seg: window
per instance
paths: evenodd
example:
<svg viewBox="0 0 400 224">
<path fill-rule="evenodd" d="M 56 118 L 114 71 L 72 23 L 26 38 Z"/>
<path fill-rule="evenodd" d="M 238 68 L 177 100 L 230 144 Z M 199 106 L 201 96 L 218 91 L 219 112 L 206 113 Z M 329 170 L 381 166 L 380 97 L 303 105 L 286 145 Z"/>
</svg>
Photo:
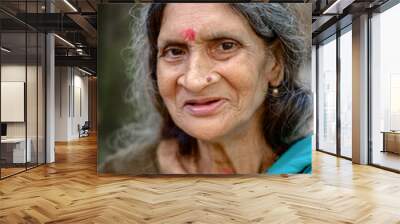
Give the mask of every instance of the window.
<svg viewBox="0 0 400 224">
<path fill-rule="evenodd" d="M 318 109 L 318 120 L 317 118 L 318 126 L 318 149 L 332 153 L 336 153 L 336 40 L 334 35 L 326 43 L 319 45 L 318 52 Z"/>
<path fill-rule="evenodd" d="M 387 167 L 393 169 L 400 170 L 400 132 L 395 132 L 400 130 L 400 66 L 399 59 L 400 45 L 398 40 L 400 39 L 400 30 L 396 28 L 400 19 L 400 3 L 382 13 L 373 15 L 371 19 L 371 27 L 372 31 L 371 56 L 371 100 L 370 98 L 371 108 L 370 115 L 371 117 L 372 163 L 376 165 Z"/>
<path fill-rule="evenodd" d="M 345 29 L 340 37 L 340 136 L 340 154 L 345 157 L 352 158 L 352 36 L 351 25 Z"/>
</svg>

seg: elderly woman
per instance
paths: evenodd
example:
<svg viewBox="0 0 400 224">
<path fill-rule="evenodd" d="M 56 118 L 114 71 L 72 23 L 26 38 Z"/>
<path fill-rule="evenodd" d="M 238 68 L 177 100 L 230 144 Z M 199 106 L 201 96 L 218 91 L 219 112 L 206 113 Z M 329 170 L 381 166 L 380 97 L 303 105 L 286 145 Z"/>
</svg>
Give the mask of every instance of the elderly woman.
<svg viewBox="0 0 400 224">
<path fill-rule="evenodd" d="M 123 128 L 122 132 L 130 132 L 131 143 L 125 145 L 101 165 L 100 171 L 130 174 L 233 174 L 266 173 L 270 174 L 311 173 L 311 151 L 312 99 L 310 92 L 299 81 L 299 70 L 308 55 L 306 36 L 301 29 L 295 8 L 286 4 L 264 3 L 253 4 L 150 4 L 140 7 L 140 12 L 134 11 L 135 21 L 133 32 L 132 53 L 132 69 L 133 75 L 130 99 L 135 108 L 135 122 Z"/>
</svg>

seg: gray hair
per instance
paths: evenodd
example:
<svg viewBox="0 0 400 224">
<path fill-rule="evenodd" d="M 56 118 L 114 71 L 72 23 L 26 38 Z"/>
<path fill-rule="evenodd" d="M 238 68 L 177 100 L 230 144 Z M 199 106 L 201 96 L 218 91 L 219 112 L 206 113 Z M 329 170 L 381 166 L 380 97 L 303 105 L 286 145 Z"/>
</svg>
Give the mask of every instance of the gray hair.
<svg viewBox="0 0 400 224">
<path fill-rule="evenodd" d="M 143 57 L 145 53 L 149 51 L 149 46 L 146 39 L 146 17 L 148 8 L 145 4 L 135 3 L 129 13 L 131 17 L 130 28 L 131 37 L 127 47 L 120 53 L 126 67 L 125 71 L 129 86 L 124 93 L 124 102 L 132 107 L 134 112 L 130 116 L 133 122 L 125 124 L 110 135 L 106 140 L 107 148 L 111 150 L 110 154 L 115 153 L 125 153 L 125 151 L 145 147 L 158 141 L 159 137 L 158 135 L 161 121 L 161 117 L 155 108 L 152 102 L 151 95 L 154 90 L 151 85 L 151 81 L 149 80 L 148 61 Z"/>
<path fill-rule="evenodd" d="M 310 133 L 312 125 L 312 97 L 310 92 L 299 79 L 299 70 L 303 63 L 310 59 L 311 34 L 306 32 L 298 20 L 302 13 L 300 4 L 264 3 L 231 3 L 230 7 L 245 17 L 255 32 L 268 43 L 277 39 L 281 40 L 282 48 L 282 54 L 284 61 L 284 82 L 279 86 L 280 94 L 277 98 L 269 95 L 265 101 L 266 113 L 264 120 L 264 135 L 268 143 L 277 149 L 285 148 L 298 139 Z M 155 70 L 152 66 L 156 66 L 146 57 L 151 57 L 151 52 L 155 46 L 151 43 L 158 37 L 158 33 L 149 32 L 149 25 L 152 21 L 152 16 L 161 21 L 164 4 L 135 4 L 131 10 L 132 22 L 131 26 L 132 36 L 129 47 L 124 50 L 123 56 L 127 65 L 126 72 L 130 82 L 130 86 L 125 95 L 126 102 L 134 107 L 133 122 L 125 125 L 108 139 L 108 148 L 114 149 L 116 153 L 123 153 L 124 149 L 136 150 L 160 141 L 163 137 L 160 131 L 165 120 L 159 109 L 160 103 L 153 97 L 159 93 L 153 78 Z"/>
</svg>

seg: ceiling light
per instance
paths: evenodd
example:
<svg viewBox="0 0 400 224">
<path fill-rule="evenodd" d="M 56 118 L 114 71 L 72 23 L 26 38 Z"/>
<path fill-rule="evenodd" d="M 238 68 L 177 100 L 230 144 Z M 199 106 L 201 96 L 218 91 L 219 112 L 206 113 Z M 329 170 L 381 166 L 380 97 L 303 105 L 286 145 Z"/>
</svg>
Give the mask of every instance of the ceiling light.
<svg viewBox="0 0 400 224">
<path fill-rule="evenodd" d="M 78 10 L 69 2 L 67 1 L 69 0 L 63 0 L 65 4 L 67 4 L 74 12 L 78 12 Z"/>
<path fill-rule="evenodd" d="M 79 55 L 83 55 L 84 54 L 83 49 L 79 48 L 77 48 L 76 51 L 78 54 Z"/>
<path fill-rule="evenodd" d="M 322 14 L 342 14 L 344 9 L 346 8 L 354 2 L 356 0 L 337 0 L 327 8 Z"/>
<path fill-rule="evenodd" d="M 1 46 L 1 51 L 3 51 L 7 53 L 10 53 L 12 51 L 6 48 L 2 47 Z"/>
<path fill-rule="evenodd" d="M 322 14 L 326 14 L 330 12 L 335 6 L 336 8 L 336 6 L 340 1 L 341 0 L 337 0 L 325 10 L 324 11 Z"/>
<path fill-rule="evenodd" d="M 92 74 L 87 71 L 82 69 L 78 67 L 78 71 L 79 70 L 84 73 L 90 76 L 92 76 Z"/>
<path fill-rule="evenodd" d="M 65 43 L 73 48 L 75 48 L 75 45 L 74 45 L 65 39 L 60 36 L 56 34 L 53 35 Z"/>
</svg>

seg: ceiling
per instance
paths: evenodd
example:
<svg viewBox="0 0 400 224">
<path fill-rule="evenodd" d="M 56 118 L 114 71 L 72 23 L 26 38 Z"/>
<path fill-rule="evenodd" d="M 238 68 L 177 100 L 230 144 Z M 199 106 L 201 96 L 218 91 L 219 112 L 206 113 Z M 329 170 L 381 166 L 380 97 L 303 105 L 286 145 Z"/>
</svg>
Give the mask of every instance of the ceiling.
<svg viewBox="0 0 400 224">
<path fill-rule="evenodd" d="M 59 36 L 55 38 L 55 45 L 56 65 L 69 66 L 78 66 L 96 73 L 97 25 L 97 4 L 96 0 L 47 0 L 47 5 L 45 0 L 0 0 L 0 18 L 2 34 L 2 45 L 12 50 L 2 59 L 14 60 L 21 59 L 26 55 L 28 59 L 33 58 L 37 50 L 36 46 L 39 46 L 39 51 L 43 46 L 43 44 L 36 45 L 36 33 L 53 32 Z M 26 40 L 25 39 L 25 32 L 28 33 Z"/>
<path fill-rule="evenodd" d="M 45 0 L 0 0 L 0 18 L 2 33 L 2 45 L 12 49 L 15 55 L 23 55 L 27 53 L 29 58 L 30 53 L 34 53 L 36 49 L 35 43 L 29 43 L 34 36 L 27 38 L 28 46 L 25 53 L 25 40 L 24 35 L 25 31 L 54 32 L 61 38 L 55 38 L 56 65 L 65 65 L 86 67 L 92 71 L 96 71 L 97 39 L 97 4 L 102 3 L 124 3 L 133 1 L 120 0 L 47 0 L 47 5 Z M 304 0 L 304 2 L 311 3 L 313 18 L 312 31 L 313 43 L 315 44 L 335 33 L 337 29 L 340 29 L 347 25 L 351 24 L 352 18 L 369 10 L 373 10 L 389 0 Z M 73 47 L 61 39 L 67 40 L 70 43 L 74 45 Z M 293 0 L 293 2 L 303 2 L 299 1 Z"/>
<path fill-rule="evenodd" d="M 389 1 L 387 0 L 310 0 L 305 2 L 312 3 L 312 12 L 313 16 L 312 23 L 312 30 L 313 44 L 319 43 L 323 40 L 333 35 L 336 31 L 344 28 L 352 23 L 353 18 L 358 16 L 369 11 L 373 11 Z"/>
</svg>

